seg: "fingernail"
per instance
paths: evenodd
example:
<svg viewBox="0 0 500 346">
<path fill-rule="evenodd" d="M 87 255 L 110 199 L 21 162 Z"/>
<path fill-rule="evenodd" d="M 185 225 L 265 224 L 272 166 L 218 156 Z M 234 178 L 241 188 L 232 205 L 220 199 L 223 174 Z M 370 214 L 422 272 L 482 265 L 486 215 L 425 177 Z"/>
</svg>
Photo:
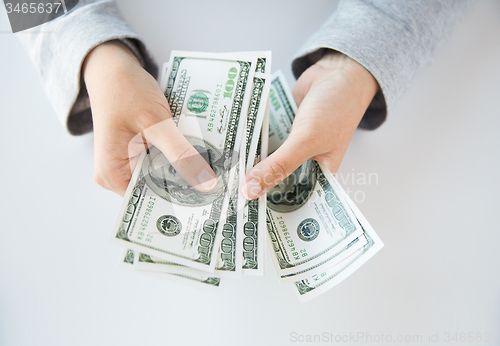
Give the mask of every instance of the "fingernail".
<svg viewBox="0 0 500 346">
<path fill-rule="evenodd" d="M 197 179 L 199 183 L 203 189 L 209 191 L 213 189 L 216 185 L 218 180 L 214 177 L 212 175 L 208 170 L 204 169 L 197 177 Z"/>
<path fill-rule="evenodd" d="M 246 196 L 245 197 L 250 200 L 257 198 L 259 194 L 262 190 L 262 188 L 258 181 L 254 180 L 256 179 L 251 179 L 245 183 L 244 187 L 242 191 Z"/>
</svg>

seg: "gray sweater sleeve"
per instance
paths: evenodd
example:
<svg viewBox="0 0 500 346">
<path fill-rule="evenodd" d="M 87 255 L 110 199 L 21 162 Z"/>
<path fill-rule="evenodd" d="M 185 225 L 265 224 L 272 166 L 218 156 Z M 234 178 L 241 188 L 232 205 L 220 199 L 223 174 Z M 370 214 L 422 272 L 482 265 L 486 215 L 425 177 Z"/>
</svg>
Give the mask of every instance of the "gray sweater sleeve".
<svg viewBox="0 0 500 346">
<path fill-rule="evenodd" d="M 432 60 L 435 49 L 450 33 L 452 28 L 470 6 L 471 1 L 464 0 L 341 0 L 336 10 L 326 22 L 304 45 L 292 63 L 292 69 L 296 79 L 311 65 L 320 59 L 325 49 L 332 49 L 343 53 L 357 61 L 370 71 L 381 88 L 372 101 L 359 126 L 360 128 L 374 129 L 382 124 L 398 99 L 408 86 L 418 68 Z"/>
<path fill-rule="evenodd" d="M 104 42 L 112 40 L 118 40 L 133 52 L 147 71 L 155 77 L 158 72 L 157 66 L 137 34 L 124 20 L 113 1 L 85 0 L 80 0 L 78 6 L 71 12 L 41 26 L 21 32 L 17 35 L 28 52 L 41 78 L 42 85 L 60 120 L 71 134 L 78 135 L 92 131 L 92 120 L 88 95 L 81 77 L 81 67 L 86 56 L 94 47 Z"/>
</svg>

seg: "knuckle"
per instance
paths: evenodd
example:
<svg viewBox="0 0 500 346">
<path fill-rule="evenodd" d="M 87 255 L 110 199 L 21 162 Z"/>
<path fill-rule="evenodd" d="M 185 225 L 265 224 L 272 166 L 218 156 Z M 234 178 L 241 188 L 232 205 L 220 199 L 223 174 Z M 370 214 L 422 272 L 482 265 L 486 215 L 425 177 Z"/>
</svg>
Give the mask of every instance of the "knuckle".
<svg viewBox="0 0 500 346">
<path fill-rule="evenodd" d="M 278 161 L 274 161 L 269 164 L 269 166 L 270 170 L 277 180 L 282 180 L 287 177 L 289 173 L 285 167 L 285 165 Z"/>
<path fill-rule="evenodd" d="M 153 109 L 150 104 L 149 107 L 145 109 L 142 109 L 135 119 L 134 121 L 135 125 L 135 132 L 139 133 L 147 130 L 151 131 L 155 129 L 154 126 L 161 126 L 160 123 L 170 117 L 164 111 L 158 111 L 157 109 Z"/>
<path fill-rule="evenodd" d="M 135 127 L 134 132 L 138 133 L 142 133 L 142 132 L 151 128 L 161 121 L 161 120 L 156 118 L 153 116 L 148 112 L 143 112 L 142 114 L 135 119 Z"/>
<path fill-rule="evenodd" d="M 177 147 L 174 152 L 174 158 L 176 162 L 180 162 L 186 160 L 191 157 L 193 156 L 192 147 L 183 145 Z"/>
</svg>

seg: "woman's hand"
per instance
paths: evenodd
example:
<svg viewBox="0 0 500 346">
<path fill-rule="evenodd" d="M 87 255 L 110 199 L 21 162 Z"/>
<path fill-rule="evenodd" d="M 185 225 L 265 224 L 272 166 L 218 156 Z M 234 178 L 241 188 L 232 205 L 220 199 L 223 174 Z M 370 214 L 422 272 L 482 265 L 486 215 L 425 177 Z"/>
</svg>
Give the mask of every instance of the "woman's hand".
<svg viewBox="0 0 500 346">
<path fill-rule="evenodd" d="M 94 130 L 94 179 L 98 184 L 123 196 L 129 182 L 139 154 L 152 144 L 160 149 L 184 180 L 199 191 L 211 191 L 217 183 L 215 175 L 209 165 L 179 131 L 173 121 L 168 103 L 155 79 L 145 71 L 132 53 L 118 42 L 110 41 L 95 47 L 88 55 L 83 66 L 82 72 L 90 99 Z"/>
<path fill-rule="evenodd" d="M 310 67 L 301 75 L 292 91 L 298 110 L 289 137 L 274 153 L 254 167 L 247 175 L 241 189 L 244 196 L 249 199 L 258 198 L 295 171 L 301 164 L 311 158 L 326 165 L 331 172 L 335 174 L 340 165 L 352 136 L 365 112 L 379 87 L 373 76 L 359 63 L 340 53 L 333 51 L 328 51 L 318 62 Z"/>
</svg>

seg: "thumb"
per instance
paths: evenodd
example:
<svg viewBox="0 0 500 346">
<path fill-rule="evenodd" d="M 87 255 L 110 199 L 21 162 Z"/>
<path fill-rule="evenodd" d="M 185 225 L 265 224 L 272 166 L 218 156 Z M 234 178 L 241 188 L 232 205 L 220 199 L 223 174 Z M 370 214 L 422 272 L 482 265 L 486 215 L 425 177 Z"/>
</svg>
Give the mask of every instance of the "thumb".
<svg viewBox="0 0 500 346">
<path fill-rule="evenodd" d="M 309 151 L 305 141 L 295 138 L 289 137 L 273 154 L 259 163 L 250 170 L 241 186 L 241 191 L 244 197 L 250 200 L 260 197 L 291 174 L 312 156 Z"/>
<path fill-rule="evenodd" d="M 156 147 L 162 152 L 178 173 L 186 182 L 197 190 L 203 192 L 207 192 L 213 190 L 217 184 L 217 179 L 213 171 L 208 163 L 200 154 L 187 140 L 178 129 L 172 118 L 160 122 L 148 128 L 143 132 L 145 139 Z"/>
</svg>

